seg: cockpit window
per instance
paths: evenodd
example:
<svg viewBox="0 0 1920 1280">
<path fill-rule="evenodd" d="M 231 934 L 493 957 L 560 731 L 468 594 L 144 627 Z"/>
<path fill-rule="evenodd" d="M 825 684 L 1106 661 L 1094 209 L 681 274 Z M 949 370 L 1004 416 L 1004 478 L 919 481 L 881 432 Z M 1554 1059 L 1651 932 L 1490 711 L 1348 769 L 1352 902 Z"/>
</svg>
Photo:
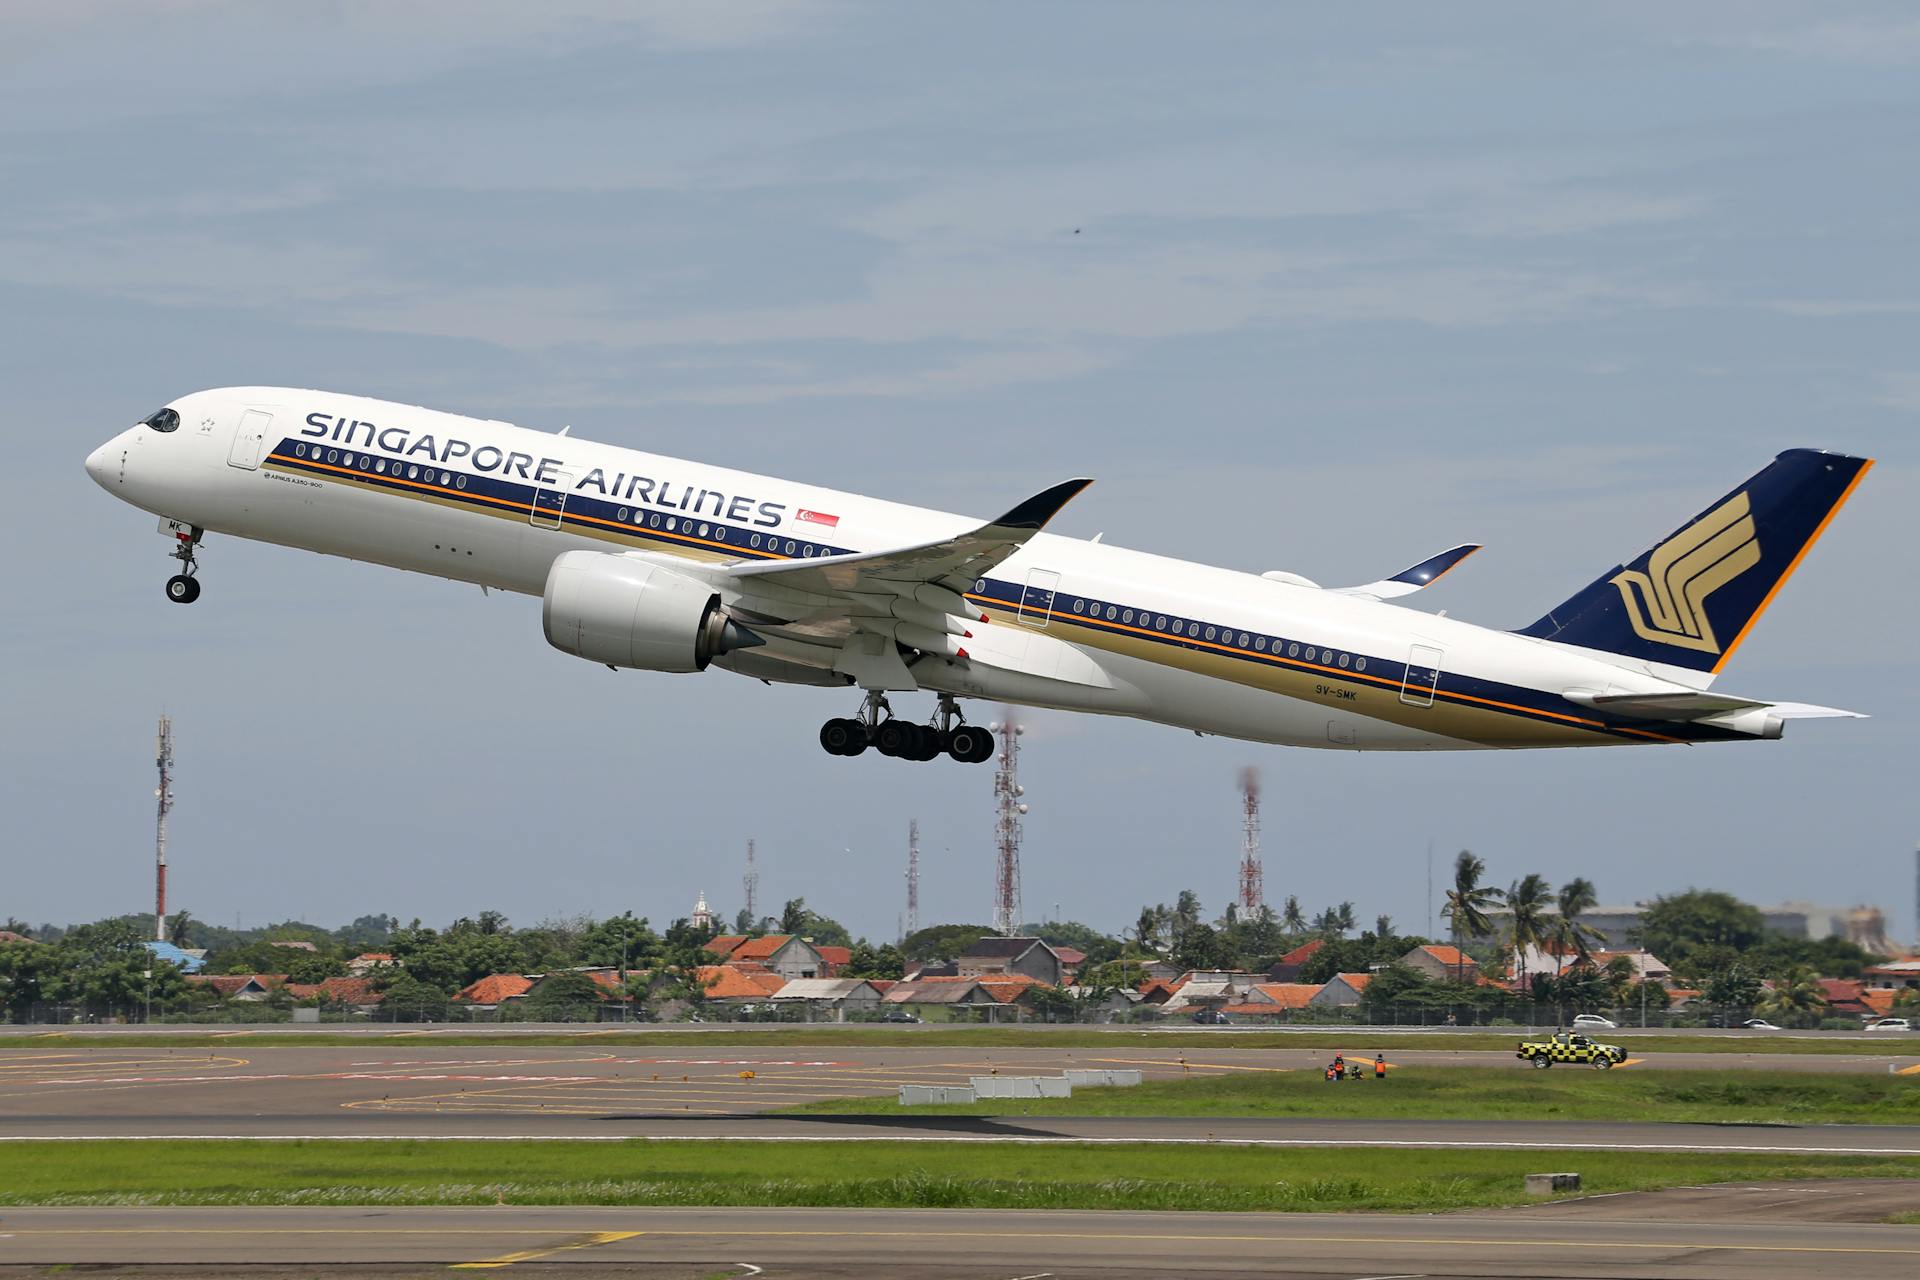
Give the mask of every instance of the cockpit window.
<svg viewBox="0 0 1920 1280">
<path fill-rule="evenodd" d="M 178 414 L 173 408 L 164 408 L 144 420 L 144 425 L 160 433 L 169 433 L 175 431 L 181 422 Z"/>
</svg>

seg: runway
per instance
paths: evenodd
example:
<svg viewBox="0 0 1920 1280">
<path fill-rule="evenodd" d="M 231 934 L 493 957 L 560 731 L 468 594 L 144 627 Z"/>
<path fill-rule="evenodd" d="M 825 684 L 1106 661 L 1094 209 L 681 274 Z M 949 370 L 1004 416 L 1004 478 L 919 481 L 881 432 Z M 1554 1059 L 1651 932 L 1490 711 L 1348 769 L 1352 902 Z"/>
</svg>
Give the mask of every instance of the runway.
<svg viewBox="0 0 1920 1280">
<path fill-rule="evenodd" d="M 560 1263 L 568 1273 L 659 1277 L 887 1277 L 893 1280 L 1068 1280 L 1185 1275 L 1414 1280 L 1418 1277 L 1644 1277 L 1665 1280 L 1773 1280 L 1843 1272 L 1851 1280 L 1907 1280 L 1920 1271 L 1920 1228 L 1833 1222 L 1621 1222 L 1572 1214 L 1515 1212 L 1428 1216 L 913 1210 L 533 1208 L 310 1208 L 16 1209 L 0 1216 L 0 1241 L 11 1266 L 68 1265 L 93 1271 L 161 1269 L 239 1277 L 290 1267 L 353 1269 L 355 1274 L 418 1274 L 441 1268 L 501 1271 Z"/>
<path fill-rule="evenodd" d="M 767 1113 L 812 1099 L 889 1095 L 902 1083 L 959 1083 L 982 1074 L 1055 1074 L 1069 1067 L 1132 1067 L 1154 1080 L 1318 1069 L 1324 1053 L 1304 1050 L 1090 1050 L 909 1048 L 727 1051 L 714 1055 L 564 1047 L 516 1050 L 440 1047 L 268 1046 L 222 1050 L 100 1047 L 43 1049 L 0 1050 L 0 1139 L 213 1137 L 226 1138 L 503 1138 L 873 1140 L 1234 1142 L 1285 1145 L 1619 1148 L 1920 1154 L 1920 1127 L 1701 1125 L 1531 1121 L 1449 1121 L 1115 1117 L 1001 1119 L 926 1116 L 876 1103 L 876 1115 L 785 1117 Z M 1467 1061 L 1530 1070 L 1510 1056 L 1462 1051 L 1409 1051 L 1393 1055 L 1398 1070 L 1422 1070 Z M 1812 1067 L 1815 1060 L 1794 1058 L 1791 1067 Z M 1816 1060 L 1841 1067 L 1852 1059 Z"/>
</svg>

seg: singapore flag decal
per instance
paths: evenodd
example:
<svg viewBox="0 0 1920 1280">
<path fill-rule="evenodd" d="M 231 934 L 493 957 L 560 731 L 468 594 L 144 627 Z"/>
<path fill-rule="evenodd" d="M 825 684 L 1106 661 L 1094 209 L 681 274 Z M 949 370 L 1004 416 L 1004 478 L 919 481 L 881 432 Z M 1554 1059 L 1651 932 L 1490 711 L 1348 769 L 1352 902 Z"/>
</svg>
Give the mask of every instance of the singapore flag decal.
<svg viewBox="0 0 1920 1280">
<path fill-rule="evenodd" d="M 796 516 L 799 521 L 813 523 L 834 529 L 839 523 L 840 518 L 836 515 L 824 513 L 803 508 L 797 511 Z"/>
</svg>

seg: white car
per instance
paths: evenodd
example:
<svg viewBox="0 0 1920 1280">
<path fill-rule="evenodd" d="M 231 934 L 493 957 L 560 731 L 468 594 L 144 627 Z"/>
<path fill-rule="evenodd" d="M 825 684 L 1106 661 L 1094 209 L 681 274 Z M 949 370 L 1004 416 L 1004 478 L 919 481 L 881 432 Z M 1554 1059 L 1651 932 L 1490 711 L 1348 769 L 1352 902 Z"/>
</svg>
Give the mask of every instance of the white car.
<svg viewBox="0 0 1920 1280">
<path fill-rule="evenodd" d="M 1778 1031 L 1783 1029 L 1763 1019 L 1753 1018 L 1740 1023 L 1743 1028 L 1761 1031 Z"/>
<path fill-rule="evenodd" d="M 1909 1032 L 1914 1030 L 1911 1019 L 1900 1017 L 1886 1017 L 1867 1024 L 1865 1030 L 1871 1032 Z"/>
<path fill-rule="evenodd" d="M 1575 1028 L 1588 1028 L 1617 1029 L 1616 1023 L 1600 1015 L 1592 1014 L 1582 1014 L 1574 1017 L 1571 1025 Z"/>
</svg>

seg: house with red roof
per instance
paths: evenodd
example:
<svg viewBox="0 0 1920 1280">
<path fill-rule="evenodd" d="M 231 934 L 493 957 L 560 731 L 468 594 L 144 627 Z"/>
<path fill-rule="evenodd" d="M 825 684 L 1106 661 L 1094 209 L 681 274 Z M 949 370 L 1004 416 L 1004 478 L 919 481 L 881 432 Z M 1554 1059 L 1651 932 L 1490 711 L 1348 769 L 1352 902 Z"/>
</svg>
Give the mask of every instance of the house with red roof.
<svg viewBox="0 0 1920 1280">
<path fill-rule="evenodd" d="M 378 968 L 396 966 L 395 957 L 391 953 L 377 952 L 363 952 L 348 961 L 346 967 L 352 976 L 364 976 Z"/>
<path fill-rule="evenodd" d="M 1323 984 L 1281 983 L 1256 984 L 1246 993 L 1245 1004 L 1268 1006 L 1272 1011 L 1283 1012 L 1307 1008 L 1323 988 Z"/>
<path fill-rule="evenodd" d="M 734 935 L 724 935 L 708 941 L 703 947 L 723 964 L 750 962 L 761 966 L 787 980 L 827 977 L 828 962 L 817 947 L 795 935 L 768 935 L 757 938 L 745 938 Z"/>
<path fill-rule="evenodd" d="M 1325 939 L 1314 939 L 1297 947 L 1285 955 L 1268 970 L 1268 978 L 1276 983 L 1295 983 L 1304 967 L 1315 954 L 1326 946 Z"/>
<path fill-rule="evenodd" d="M 1484 984 L 1478 961 L 1456 947 L 1444 944 L 1430 944 L 1416 947 L 1401 957 L 1399 963 L 1404 964 L 1434 981 L 1451 981 Z"/>
<path fill-rule="evenodd" d="M 1309 1007 L 1348 1007 L 1359 1004 L 1366 989 L 1372 980 L 1373 975 L 1369 973 L 1342 973 L 1334 975 L 1308 1002 Z"/>
<path fill-rule="evenodd" d="M 198 974 L 185 976 L 188 984 L 213 990 L 224 999 L 249 1002 L 265 1001 L 273 991 L 286 984 L 286 975 L 255 974 L 249 975 L 213 975 Z"/>
<path fill-rule="evenodd" d="M 492 1011 L 507 1002 L 523 999 L 535 984 L 533 979 L 520 974 L 493 974 L 479 979 L 458 991 L 452 999 L 473 1008 Z"/>
<path fill-rule="evenodd" d="M 347 1006 L 359 1012 L 370 1012 L 380 1004 L 384 997 L 368 977 L 331 977 L 318 983 L 307 984 L 287 983 L 284 989 L 296 1000 L 318 1000 L 328 1005 Z"/>
</svg>

